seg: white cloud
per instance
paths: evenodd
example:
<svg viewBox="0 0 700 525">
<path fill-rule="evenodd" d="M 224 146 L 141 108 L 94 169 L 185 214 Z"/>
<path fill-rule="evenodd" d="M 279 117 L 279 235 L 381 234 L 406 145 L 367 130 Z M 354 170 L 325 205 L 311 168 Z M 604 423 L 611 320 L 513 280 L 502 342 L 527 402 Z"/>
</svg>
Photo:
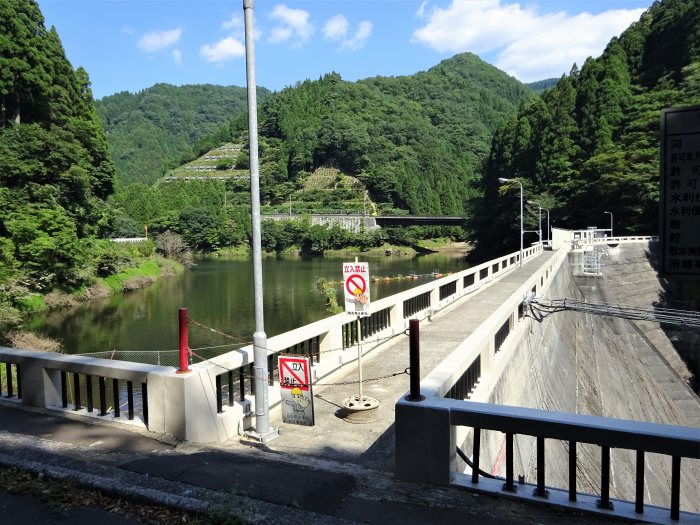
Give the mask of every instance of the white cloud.
<svg viewBox="0 0 700 525">
<path fill-rule="evenodd" d="M 353 37 L 349 39 L 344 40 L 341 47 L 344 49 L 359 49 L 363 47 L 371 34 L 373 26 L 371 22 L 367 21 L 362 21 L 359 25 L 357 31 Z"/>
<path fill-rule="evenodd" d="M 618 35 L 642 14 L 643 9 L 623 9 L 611 10 L 595 14 L 583 13 L 571 15 L 563 11 L 545 14 L 516 4 L 506 4 L 498 0 L 485 0 L 477 2 L 465 0 L 453 0 L 447 8 L 437 8 L 432 10 L 425 24 L 413 33 L 413 41 L 423 44 L 439 52 L 458 52 L 469 51 L 479 54 L 493 52 L 497 53 L 496 66 L 524 81 L 529 81 L 558 76 L 569 71 L 574 62 L 581 65 L 588 56 L 598 56 L 612 37 Z"/>
<path fill-rule="evenodd" d="M 420 5 L 415 15 L 418 18 L 423 18 L 425 14 L 425 10 L 426 10 L 428 4 L 428 0 L 424 0 Z"/>
<path fill-rule="evenodd" d="M 169 30 L 152 32 L 143 35 L 137 44 L 139 48 L 147 52 L 155 52 L 160 51 L 172 46 L 178 42 L 182 34 L 183 30 L 180 28 Z"/>
<path fill-rule="evenodd" d="M 242 15 L 238 14 L 232 14 L 231 18 L 221 23 L 221 28 L 225 30 L 244 30 L 244 20 Z"/>
<path fill-rule="evenodd" d="M 328 20 L 324 26 L 323 31 L 324 37 L 329 40 L 339 40 L 345 37 L 349 28 L 349 24 L 347 19 L 344 15 L 340 14 Z"/>
<path fill-rule="evenodd" d="M 173 49 L 172 51 L 172 55 L 173 59 L 176 64 L 181 65 L 182 63 L 182 54 L 180 50 L 178 49 Z"/>
<path fill-rule="evenodd" d="M 348 37 L 348 33 L 350 26 L 348 20 L 344 15 L 340 14 L 328 20 L 324 26 L 323 31 L 325 39 L 340 42 L 340 49 L 358 49 L 362 48 L 371 34 L 373 26 L 371 22 L 367 21 L 363 21 L 359 23 L 356 32 L 352 35 Z"/>
<path fill-rule="evenodd" d="M 245 45 L 233 37 L 228 37 L 221 40 L 212 46 L 208 45 L 201 46 L 200 53 L 208 62 L 220 62 L 244 56 L 245 54 Z"/>
<path fill-rule="evenodd" d="M 273 9 L 270 15 L 271 19 L 279 24 L 272 28 L 271 34 L 268 40 L 271 43 L 280 43 L 288 41 L 294 38 L 293 45 L 299 46 L 308 41 L 313 31 L 313 27 L 310 21 L 310 13 L 300 9 L 292 9 L 283 4 L 278 4 Z"/>
</svg>

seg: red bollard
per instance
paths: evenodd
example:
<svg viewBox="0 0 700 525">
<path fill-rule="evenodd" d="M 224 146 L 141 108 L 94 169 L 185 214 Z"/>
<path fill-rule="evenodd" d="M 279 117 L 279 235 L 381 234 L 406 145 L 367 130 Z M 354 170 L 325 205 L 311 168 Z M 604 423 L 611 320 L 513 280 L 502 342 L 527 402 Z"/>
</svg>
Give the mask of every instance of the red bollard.
<svg viewBox="0 0 700 525">
<path fill-rule="evenodd" d="M 179 345 L 180 369 L 175 373 L 181 374 L 190 372 L 188 365 L 188 355 L 189 351 L 188 342 L 187 313 L 187 308 L 179 308 Z"/>
</svg>

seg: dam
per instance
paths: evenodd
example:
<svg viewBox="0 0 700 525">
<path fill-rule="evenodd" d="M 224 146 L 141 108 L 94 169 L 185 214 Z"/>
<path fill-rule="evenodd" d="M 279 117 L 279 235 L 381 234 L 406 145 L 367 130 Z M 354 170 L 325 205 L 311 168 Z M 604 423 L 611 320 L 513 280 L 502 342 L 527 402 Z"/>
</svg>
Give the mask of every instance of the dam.
<svg viewBox="0 0 700 525">
<path fill-rule="evenodd" d="M 571 486 L 571 439 L 544 441 L 532 434 L 482 430 L 476 455 L 473 446 L 475 433 L 462 426 L 443 427 L 444 417 L 432 409 L 445 401 L 455 413 L 460 406 L 512 407 L 603 418 L 608 428 L 617 428 L 619 419 L 657 425 L 643 428 L 666 429 L 691 451 L 684 453 L 678 491 L 672 494 L 676 470 L 669 457 L 648 453 L 642 467 L 644 512 L 630 517 L 664 521 L 658 507 L 673 508 L 677 496 L 680 522 L 695 522 L 700 511 L 696 489 L 700 480 L 700 402 L 691 387 L 692 372 L 675 351 L 667 333 L 656 323 L 618 319 L 571 311 L 557 312 L 538 321 L 529 316 L 522 302 L 530 295 L 652 306 L 665 291 L 653 268 L 650 238 L 608 238 L 600 276 L 584 271 L 587 246 L 580 246 L 563 232 L 552 250 L 536 245 L 525 250 L 521 269 L 518 252 L 372 303 L 372 314 L 358 335 L 349 328 L 353 320 L 344 313 L 269 339 L 269 353 L 290 352 L 314 356 L 315 427 L 285 425 L 280 418 L 278 388 L 270 387 L 271 424 L 284 429 L 280 437 L 266 444 L 271 454 L 292 456 L 321 465 L 340 465 L 390 473 L 399 479 L 449 485 L 474 475 L 473 469 L 495 478 L 497 486 L 516 475 L 523 494 L 544 479 L 543 459 L 546 451 L 546 486 L 549 499 L 539 494 L 540 502 L 555 501 L 557 488 Z M 0 348 L 0 360 L 19 372 L 22 393 L 6 392 L 19 403 L 127 423 L 124 415 L 97 415 L 74 403 L 67 374 L 141 384 L 145 402 L 129 424 L 187 441 L 232 444 L 253 421 L 254 398 L 245 387 L 243 372 L 252 364 L 252 349 L 246 347 L 191 367 L 193 373 L 178 376 L 172 368 Z M 607 458 L 599 446 L 577 443 L 574 475 L 579 508 L 614 514 L 638 496 L 638 454 L 623 447 L 609 447 Z M 376 422 L 354 425 L 342 419 L 340 400 L 357 391 L 357 341 L 362 342 L 366 393 L 380 400 Z M 411 319 L 420 319 L 422 403 L 406 402 L 409 338 L 405 335 Z M 611 505 L 597 506 L 584 495 L 599 495 Z M 476 489 L 488 490 L 484 478 Z"/>
</svg>

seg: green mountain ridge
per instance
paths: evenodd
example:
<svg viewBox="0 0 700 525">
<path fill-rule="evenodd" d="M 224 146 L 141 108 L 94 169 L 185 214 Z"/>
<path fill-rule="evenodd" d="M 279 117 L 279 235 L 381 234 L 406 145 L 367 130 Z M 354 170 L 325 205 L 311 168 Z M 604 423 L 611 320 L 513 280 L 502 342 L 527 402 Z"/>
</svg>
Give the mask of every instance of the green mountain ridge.
<svg viewBox="0 0 700 525">
<path fill-rule="evenodd" d="M 535 95 L 529 88 L 469 52 L 444 61 L 427 71 L 404 77 L 376 77 L 354 82 L 346 82 L 335 72 L 314 81 L 308 80 L 274 94 L 262 104 L 260 114 L 262 199 L 272 205 L 282 202 L 307 174 L 321 167 L 337 168 L 363 182 L 375 202 L 418 214 L 459 214 L 464 212 L 471 182 L 478 178 L 481 164 L 488 154 L 492 134 L 506 117 L 515 112 L 520 103 Z"/>
<path fill-rule="evenodd" d="M 517 178 L 524 185 L 526 198 L 550 209 L 554 225 L 573 228 L 605 223 L 610 219 L 602 212 L 611 211 L 615 218 L 615 233 L 654 234 L 658 231 L 659 167 L 659 129 L 661 108 L 700 105 L 700 9 L 697 0 L 665 0 L 656 2 L 618 38 L 613 38 L 599 58 L 587 60 L 579 71 L 576 66 L 552 88 L 522 106 L 517 114 L 496 132 L 482 182 L 478 190 L 484 197 L 472 202 L 471 225 L 486 257 L 515 247 L 519 241 L 519 202 L 515 184 L 512 193 L 498 183 L 498 178 Z M 529 216 L 527 229 L 535 229 L 537 207 Z"/>
<path fill-rule="evenodd" d="M 223 141 L 230 136 L 229 123 L 247 110 L 247 94 L 245 88 L 234 86 L 219 86 L 207 84 L 176 86 L 165 84 L 158 84 L 137 93 L 122 92 L 105 97 L 95 103 L 109 142 L 116 168 L 117 178 L 122 183 L 144 182 L 149 183 L 156 181 L 169 169 L 180 163 L 183 159 L 190 160 L 212 145 L 212 141 Z M 266 88 L 258 87 L 258 100 L 263 101 L 270 94 Z"/>
</svg>

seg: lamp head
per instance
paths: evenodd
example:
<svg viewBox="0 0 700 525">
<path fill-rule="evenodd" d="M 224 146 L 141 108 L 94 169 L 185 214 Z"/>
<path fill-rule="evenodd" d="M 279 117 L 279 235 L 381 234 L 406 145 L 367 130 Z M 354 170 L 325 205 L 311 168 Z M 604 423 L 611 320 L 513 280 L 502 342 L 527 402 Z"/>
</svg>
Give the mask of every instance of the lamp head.
<svg viewBox="0 0 700 525">
<path fill-rule="evenodd" d="M 510 182 L 510 179 L 504 178 L 498 178 L 498 181 L 501 183 L 505 183 Z"/>
</svg>

